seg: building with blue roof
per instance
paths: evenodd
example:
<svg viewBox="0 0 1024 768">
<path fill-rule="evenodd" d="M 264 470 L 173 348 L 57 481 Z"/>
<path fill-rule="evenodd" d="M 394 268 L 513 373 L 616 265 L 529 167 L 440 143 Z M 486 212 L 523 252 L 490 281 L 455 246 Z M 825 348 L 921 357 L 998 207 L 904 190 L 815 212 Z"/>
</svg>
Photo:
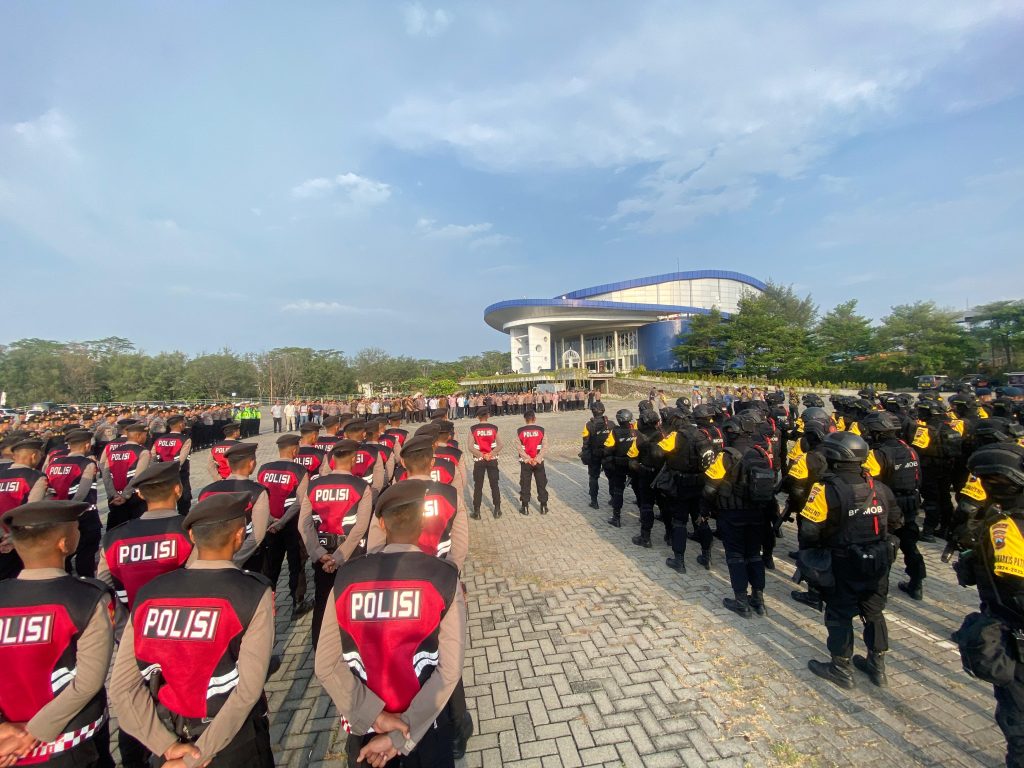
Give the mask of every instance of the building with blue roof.
<svg viewBox="0 0 1024 768">
<path fill-rule="evenodd" d="M 717 308 L 726 316 L 736 311 L 740 298 L 746 294 L 762 292 L 767 287 L 762 281 L 741 273 L 722 270 L 701 270 L 671 273 L 607 284 L 570 292 L 551 299 L 521 299 L 498 302 L 484 309 L 484 318 L 488 325 L 509 335 L 513 372 L 536 373 L 560 368 L 583 367 L 594 373 L 610 373 L 631 370 L 641 365 L 650 370 L 670 370 L 679 368 L 671 350 L 687 330 L 689 317 Z"/>
</svg>

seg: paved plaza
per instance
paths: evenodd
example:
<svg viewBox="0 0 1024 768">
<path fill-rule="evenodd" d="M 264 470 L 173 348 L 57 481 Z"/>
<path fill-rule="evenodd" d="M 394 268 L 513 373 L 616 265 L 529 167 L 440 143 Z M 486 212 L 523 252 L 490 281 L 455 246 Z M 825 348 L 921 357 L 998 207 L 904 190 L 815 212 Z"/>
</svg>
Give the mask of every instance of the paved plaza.
<svg viewBox="0 0 1024 768">
<path fill-rule="evenodd" d="M 858 690 L 845 693 L 809 673 L 806 660 L 827 658 L 821 614 L 790 601 L 792 566 L 784 555 L 795 544 L 795 527 L 788 523 L 766 591 L 768 618 L 743 619 L 721 607 L 730 592 L 722 549 L 717 544 L 710 573 L 695 563 L 696 545 L 687 551 L 687 575 L 666 569 L 661 523 L 656 523 L 653 550 L 630 544 L 638 529 L 637 509 L 628 488 L 621 530 L 608 526 L 606 483 L 602 480 L 601 511 L 589 510 L 585 470 L 576 457 L 586 412 L 539 415 L 549 437 L 550 515 L 518 515 L 518 465 L 512 445 L 520 417 L 495 417 L 507 446 L 500 460 L 504 517 L 493 520 L 485 490 L 484 519 L 471 522 L 470 557 L 464 575 L 468 595 L 469 633 L 464 682 L 477 729 L 462 765 L 470 767 L 701 766 L 740 768 L 747 766 L 1001 766 L 1005 747 L 992 717 L 994 705 L 990 688 L 964 674 L 950 633 L 976 604 L 976 593 L 958 587 L 950 566 L 940 563 L 941 544 L 923 545 L 929 570 L 924 603 L 915 603 L 894 588 L 903 566 L 894 566 L 888 616 L 891 634 L 888 691 L 875 688 L 858 672 Z M 280 767 L 342 765 L 335 710 L 313 675 L 309 615 L 292 623 L 284 575 L 278 597 L 277 646 L 284 664 L 268 684 L 273 740 Z M 259 441 L 259 462 L 277 457 L 268 419 Z M 197 491 L 208 481 L 204 451 L 193 458 L 193 488 Z M 457 422 L 457 437 L 465 445 L 471 419 Z"/>
</svg>

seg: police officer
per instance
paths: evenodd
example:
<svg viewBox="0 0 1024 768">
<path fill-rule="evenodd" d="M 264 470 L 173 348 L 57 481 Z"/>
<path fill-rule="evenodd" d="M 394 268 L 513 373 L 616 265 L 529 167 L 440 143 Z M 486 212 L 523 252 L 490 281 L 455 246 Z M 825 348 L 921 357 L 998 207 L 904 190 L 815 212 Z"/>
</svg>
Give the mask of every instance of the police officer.
<svg viewBox="0 0 1024 768">
<path fill-rule="evenodd" d="M 338 440 L 342 439 L 338 433 L 342 425 L 342 420 L 338 415 L 324 417 L 322 425 L 323 431 L 318 434 L 314 447 L 321 451 L 325 454 L 329 454 L 332 447 Z"/>
<path fill-rule="evenodd" d="M 193 544 L 184 531 L 178 505 L 183 490 L 176 462 L 153 463 L 136 477 L 136 489 L 146 503 L 146 511 L 138 518 L 126 522 L 107 532 L 103 539 L 102 550 L 97 578 L 111 588 L 124 608 L 130 612 L 134 605 L 137 592 L 153 578 L 183 566 L 193 553 Z M 122 767 L 127 768 L 147 768 L 151 755 L 139 741 L 120 728 L 118 736 Z"/>
<path fill-rule="evenodd" d="M 30 438 L 16 441 L 11 447 L 12 462 L 0 468 L 0 516 L 23 504 L 42 501 L 47 494 L 48 484 L 45 474 L 36 468 L 41 460 L 43 444 L 41 440 Z M 4 527 L 0 544 L 0 580 L 14 578 L 22 570 L 22 562 L 10 538 L 10 532 Z"/>
<path fill-rule="evenodd" d="M 836 432 L 827 437 L 822 446 L 829 470 L 813 488 L 800 514 L 805 519 L 799 533 L 801 570 L 808 561 L 807 553 L 826 551 L 831 558 L 830 577 L 815 578 L 825 603 L 825 623 L 828 631 L 827 646 L 831 655 L 831 662 L 809 660 L 808 667 L 813 673 L 847 690 L 855 687 L 851 664 L 854 642 L 852 619 L 859 614 L 864 622 L 863 640 L 869 654 L 852 658 L 853 664 L 881 688 L 887 685 L 884 655 L 889 650 L 887 628 L 884 613 L 892 554 L 886 533 L 899 528 L 902 518 L 900 508 L 888 487 L 872 478 L 863 467 L 870 449 L 863 438 L 848 432 Z"/>
<path fill-rule="evenodd" d="M 313 606 L 312 600 L 306 600 L 305 555 L 298 530 L 298 515 L 301 504 L 300 500 L 306 496 L 309 480 L 307 470 L 295 461 L 299 439 L 298 435 L 284 433 L 276 441 L 280 458 L 262 465 L 257 472 L 256 480 L 267 489 L 270 518 L 264 543 L 263 573 L 276 588 L 284 559 L 287 557 L 289 572 L 288 586 L 292 605 L 292 619 L 309 612 Z"/>
<path fill-rule="evenodd" d="M 934 542 L 937 535 L 946 536 L 953 517 L 952 495 L 956 464 L 961 457 L 963 439 L 961 434 L 951 426 L 947 411 L 943 404 L 935 400 L 927 399 L 918 401 L 917 412 L 920 423 L 916 426 L 911 444 L 917 451 L 920 457 L 922 474 L 921 488 L 924 510 L 924 526 L 919 540 L 927 542 Z"/>
<path fill-rule="evenodd" d="M 958 578 L 962 586 L 977 586 L 981 602 L 980 613 L 970 613 L 954 636 L 959 645 L 964 668 L 973 675 L 992 684 L 996 701 L 995 718 L 1007 742 L 1006 766 L 1013 768 L 1024 766 L 1024 666 L 1024 586 L 1024 535 L 1024 447 L 1011 443 L 998 443 L 980 447 L 968 460 L 968 469 L 981 483 L 990 503 L 978 529 L 977 546 L 961 555 L 956 567 Z"/>
<path fill-rule="evenodd" d="M 151 459 L 151 452 L 145 448 L 147 426 L 141 422 L 132 422 L 124 426 L 125 442 L 116 441 L 109 443 L 99 462 L 108 503 L 107 530 L 129 520 L 139 517 L 145 509 L 145 503 L 135 491 L 133 482 L 136 475 L 142 472 L 149 466 Z"/>
<path fill-rule="evenodd" d="M 664 539 L 666 544 L 671 544 L 672 519 L 669 504 L 666 499 L 652 484 L 664 463 L 664 453 L 657 445 L 664 437 L 660 427 L 660 417 L 648 401 L 641 401 L 648 405 L 639 410 L 637 436 L 634 446 L 635 456 L 630 456 L 630 477 L 637 493 L 640 519 L 640 533 L 632 538 L 632 544 L 646 548 L 651 548 L 651 533 L 655 520 L 654 505 L 658 504 L 666 529 Z"/>
<path fill-rule="evenodd" d="M 152 457 L 154 462 L 174 462 L 178 464 L 182 489 L 182 494 L 178 501 L 178 510 L 181 515 L 187 514 L 191 505 L 192 497 L 190 478 L 190 463 L 189 459 L 192 449 L 192 439 L 184 434 L 185 422 L 185 416 L 175 415 L 166 420 L 168 432 L 154 438 L 152 448 Z"/>
<path fill-rule="evenodd" d="M 610 431 L 611 426 L 605 414 L 605 405 L 598 401 L 593 403 L 591 409 L 592 417 L 583 428 L 582 437 L 583 442 L 579 457 L 588 468 L 589 482 L 590 508 L 599 509 L 598 499 L 599 483 L 604 455 L 604 444 Z"/>
<path fill-rule="evenodd" d="M 250 479 L 256 468 L 256 444 L 240 442 L 228 448 L 224 455 L 230 470 L 228 477 L 205 486 L 200 492 L 199 499 L 203 500 L 211 496 L 224 493 L 246 492 L 249 496 L 250 502 L 247 512 L 246 539 L 236 554 L 237 564 L 241 567 L 258 573 L 262 571 L 263 545 L 270 519 L 269 497 L 266 488 L 258 482 Z"/>
<path fill-rule="evenodd" d="M 538 500 L 540 506 L 540 514 L 545 515 L 548 511 L 548 497 L 546 472 L 544 462 L 546 452 L 544 428 L 536 424 L 536 413 L 529 409 L 524 415 L 524 425 L 517 430 L 517 448 L 520 464 L 520 490 L 521 514 L 528 515 L 531 496 L 531 483 L 535 480 Z"/>
<path fill-rule="evenodd" d="M 381 453 L 381 446 L 368 437 L 369 421 L 350 421 L 344 428 L 345 439 L 354 440 L 359 445 L 351 471 L 355 476 L 368 481 L 374 500 L 383 488 L 385 479 L 385 461 Z M 328 464 L 332 460 L 328 456 Z"/>
<path fill-rule="evenodd" d="M 264 690 L 274 642 L 273 593 L 265 576 L 235 566 L 244 542 L 249 495 L 245 493 L 221 493 L 200 500 L 183 520 L 183 528 L 197 549 L 196 559 L 185 567 L 154 578 L 138 591 L 130 622 L 123 633 L 109 689 L 120 726 L 173 768 L 197 766 L 271 768 L 273 764 Z"/>
<path fill-rule="evenodd" d="M 296 453 L 295 461 L 305 468 L 311 480 L 315 478 L 321 471 L 326 472 L 330 470 L 325 464 L 328 455 L 315 446 L 318 439 L 319 425 L 314 422 L 308 421 L 299 426 L 299 447 Z"/>
<path fill-rule="evenodd" d="M 498 471 L 498 458 L 503 446 L 497 427 L 488 422 L 489 412 L 486 407 L 481 407 L 477 412 L 478 423 L 470 427 L 470 451 L 474 458 L 473 473 L 474 492 L 473 497 L 473 512 L 471 516 L 479 520 L 482 495 L 483 484 L 485 473 L 489 481 L 493 506 L 493 518 L 501 518 L 501 500 Z"/>
<path fill-rule="evenodd" d="M 109 734 L 104 686 L 113 648 L 112 597 L 105 586 L 91 579 L 71 577 L 64 571 L 65 560 L 77 551 L 78 517 L 89 509 L 85 502 L 44 500 L 25 504 L 5 512 L 2 520 L 25 567 L 17 578 L 0 583 L 0 618 L 5 628 L 5 640 L 0 646 L 0 719 L 0 759 L 2 763 L 99 766 L 104 756 L 109 761 Z"/>
<path fill-rule="evenodd" d="M 743 411 L 727 424 L 727 445 L 706 471 L 702 502 L 705 511 L 704 516 L 716 518 L 718 531 L 723 543 L 734 598 L 723 598 L 723 606 L 748 619 L 754 611 L 761 617 L 767 614 L 763 593 L 765 585 L 765 565 L 762 555 L 762 545 L 770 507 L 775 504 L 775 477 L 768 449 L 763 445 L 757 432 L 758 415 L 752 408 Z"/>
<path fill-rule="evenodd" d="M 616 425 L 610 429 L 603 445 L 604 451 L 603 466 L 608 482 L 612 508 L 612 515 L 606 522 L 615 527 L 621 527 L 621 511 L 624 501 L 624 493 L 628 470 L 630 454 L 637 455 L 635 448 L 636 431 L 633 425 L 633 413 L 628 409 L 620 409 L 616 414 Z"/>
<path fill-rule="evenodd" d="M 466 626 L 465 603 L 455 565 L 424 552 L 418 546 L 424 518 L 424 498 L 421 483 L 405 481 L 382 493 L 377 510 L 388 542 L 381 552 L 350 561 L 339 569 L 330 596 L 330 621 L 323 623 L 315 663 L 316 674 L 335 703 L 349 737 L 346 748 L 350 767 L 359 760 L 376 766 L 401 754 L 401 764 L 442 768 L 454 766 L 450 721 L 441 715 L 462 674 Z M 396 649 L 386 658 L 379 653 L 380 646 Z"/>
<path fill-rule="evenodd" d="M 333 470 L 326 466 L 322 474 L 310 480 L 299 511 L 299 529 L 313 564 L 314 578 L 314 602 L 312 618 L 312 635 L 314 647 L 318 640 L 328 594 L 334 581 L 334 575 L 339 567 L 363 547 L 362 542 L 369 526 L 373 507 L 373 498 L 369 484 L 352 473 L 359 443 L 346 438 L 337 442 L 332 449 Z"/>
<path fill-rule="evenodd" d="M 55 500 L 83 501 L 90 507 L 79 519 L 80 535 L 78 548 L 73 559 L 75 572 L 80 576 L 94 577 L 96 573 L 96 563 L 102 531 L 97 504 L 97 476 L 99 472 L 95 459 L 89 453 L 92 434 L 85 430 L 74 430 L 65 435 L 68 453 L 53 457 L 47 464 L 45 470 L 49 487 Z"/>
<path fill-rule="evenodd" d="M 226 452 L 233 446 L 240 442 L 239 438 L 241 427 L 238 422 L 228 422 L 221 427 L 223 439 L 212 444 L 208 458 L 208 471 L 212 477 L 226 479 L 231 472 L 225 457 Z"/>
<path fill-rule="evenodd" d="M 701 505 L 705 481 L 705 472 L 716 458 L 715 450 L 709 438 L 678 410 L 669 425 L 668 435 L 657 444 L 664 457 L 662 476 L 654 481 L 665 495 L 667 510 L 672 518 L 672 557 L 666 559 L 666 565 L 680 573 L 687 572 L 684 559 L 688 534 L 687 524 L 692 522 L 695 536 L 702 550 L 697 562 L 709 570 L 713 534 Z"/>
<path fill-rule="evenodd" d="M 922 585 L 926 575 L 925 561 L 918 549 L 919 529 L 917 523 L 917 517 L 920 507 L 920 470 L 917 452 L 898 437 L 900 426 L 899 420 L 891 414 L 883 411 L 873 411 L 860 422 L 862 433 L 871 448 L 865 467 L 871 475 L 881 481 L 892 491 L 902 515 L 901 525 L 896 532 L 909 579 L 898 584 L 899 589 L 915 600 L 921 600 L 923 596 Z"/>
</svg>

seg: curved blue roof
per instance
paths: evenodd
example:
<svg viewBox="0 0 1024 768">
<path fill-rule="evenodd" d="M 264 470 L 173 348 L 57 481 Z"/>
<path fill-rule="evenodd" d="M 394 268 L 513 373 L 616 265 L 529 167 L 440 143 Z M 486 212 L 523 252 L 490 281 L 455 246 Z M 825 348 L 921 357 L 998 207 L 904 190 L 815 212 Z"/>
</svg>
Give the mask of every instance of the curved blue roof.
<svg viewBox="0 0 1024 768">
<path fill-rule="evenodd" d="M 729 279 L 746 284 L 763 291 L 768 287 L 765 283 L 751 276 L 738 272 L 723 270 L 697 270 L 693 271 L 676 272 L 613 283 L 583 289 L 564 294 L 565 299 L 585 299 L 592 296 L 630 288 L 641 287 L 672 281 L 702 279 Z"/>
<path fill-rule="evenodd" d="M 668 314 L 708 314 L 710 310 L 705 308 L 686 306 L 665 305 L 577 299 L 569 298 L 565 299 L 558 298 L 554 299 L 526 299 L 508 300 L 496 303 L 486 307 L 484 311 L 485 317 L 499 310 L 520 307 L 553 307 L 620 310 L 630 311 L 653 312 Z"/>
</svg>

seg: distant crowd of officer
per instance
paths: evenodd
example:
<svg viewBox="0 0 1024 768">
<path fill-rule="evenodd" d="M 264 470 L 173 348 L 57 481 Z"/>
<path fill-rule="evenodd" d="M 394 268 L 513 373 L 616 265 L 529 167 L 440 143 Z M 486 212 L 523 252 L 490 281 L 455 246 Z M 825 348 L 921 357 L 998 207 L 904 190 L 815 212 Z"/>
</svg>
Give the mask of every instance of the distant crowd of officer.
<svg viewBox="0 0 1024 768">
<path fill-rule="evenodd" d="M 960 549 L 957 571 L 962 584 L 978 586 L 982 605 L 955 634 L 967 670 L 995 685 L 998 722 L 1008 741 L 1007 766 L 1024 766 L 1024 392 L 1008 386 L 997 395 L 987 389 L 959 391 L 944 401 L 935 391 L 912 396 L 864 389 L 855 396 L 831 396 L 831 414 L 818 394 L 791 395 L 788 408 L 782 391 L 740 401 L 709 400 L 695 406 L 684 396 L 672 407 L 655 408 L 653 398 L 638 403 L 639 414 L 622 408 L 609 420 L 602 402 L 595 403 L 582 435 L 581 460 L 588 468 L 591 509 L 599 509 L 600 476 L 605 475 L 612 513 L 607 523 L 620 528 L 626 486 L 634 490 L 641 526 L 632 543 L 650 549 L 654 522 L 661 519 L 672 554 L 665 565 L 684 575 L 687 540 L 699 543 L 698 565 L 710 569 L 714 538 L 722 541 L 733 594 L 722 599 L 725 607 L 743 617 L 766 616 L 766 570 L 775 569 L 774 548 L 786 522 L 795 518 L 797 526 L 796 579 L 807 583 L 807 591 L 793 590 L 792 598 L 824 612 L 829 660 L 808 662 L 810 671 L 845 689 L 855 688 L 855 668 L 880 687 L 888 686 L 885 659 L 889 646 L 885 615 L 891 565 L 902 555 L 907 578 L 897 585 L 913 600 L 922 600 L 926 568 L 917 543 L 946 540 L 945 560 Z M 853 618 L 861 616 L 866 655 L 854 655 Z"/>
</svg>

